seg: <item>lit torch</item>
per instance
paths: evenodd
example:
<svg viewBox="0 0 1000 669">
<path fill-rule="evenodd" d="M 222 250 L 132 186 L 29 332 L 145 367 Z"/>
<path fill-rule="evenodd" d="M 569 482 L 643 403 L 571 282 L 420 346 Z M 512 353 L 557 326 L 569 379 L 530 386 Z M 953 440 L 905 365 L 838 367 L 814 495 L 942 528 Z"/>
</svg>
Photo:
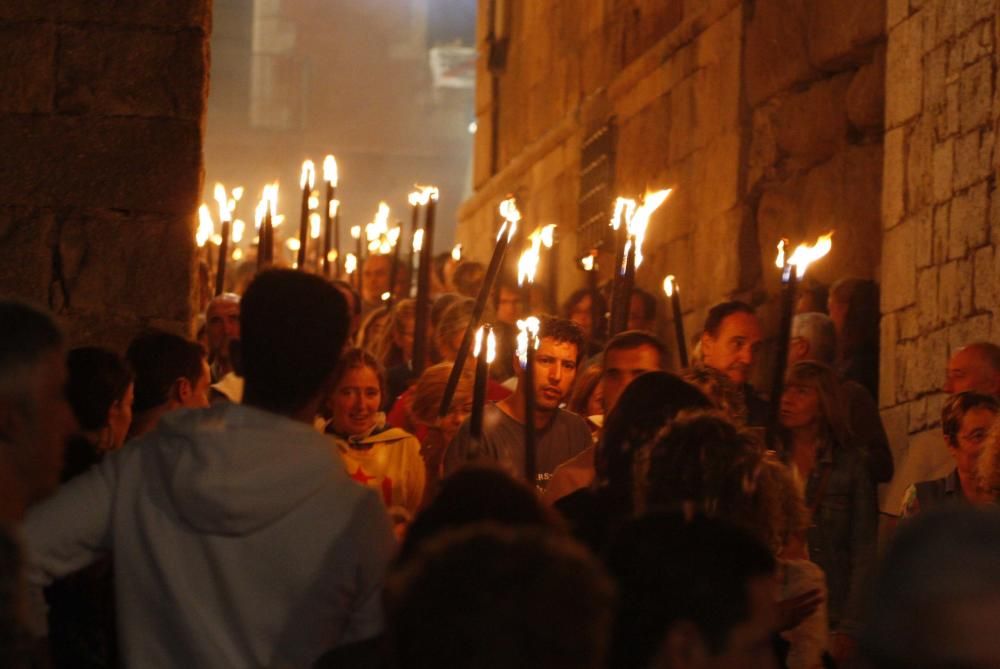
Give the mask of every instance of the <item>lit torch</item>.
<svg viewBox="0 0 1000 669">
<path fill-rule="evenodd" d="M 801 244 L 787 257 L 787 240 L 781 240 L 778 245 L 776 264 L 782 271 L 782 282 L 783 286 L 780 310 L 780 321 L 774 372 L 772 379 L 769 413 L 766 429 L 767 446 L 776 450 L 779 425 L 779 413 L 784 384 L 798 282 L 803 278 L 810 264 L 827 255 L 832 248 L 832 232 L 819 237 L 814 245 Z"/>
<path fill-rule="evenodd" d="M 535 415 L 536 411 L 535 382 L 535 352 L 539 345 L 539 336 L 540 321 L 536 317 L 530 316 L 525 319 L 517 321 L 518 334 L 516 345 L 516 354 L 523 371 L 523 377 L 519 380 L 523 382 L 525 406 L 524 421 L 525 431 L 525 452 L 524 475 L 526 482 L 532 486 L 536 486 L 538 482 L 537 476 L 536 437 Z"/>
<path fill-rule="evenodd" d="M 221 224 L 218 259 L 216 272 L 215 295 L 221 295 L 224 289 L 225 276 L 229 254 L 229 241 L 232 216 L 232 212 L 235 207 L 235 200 L 231 201 L 227 196 L 225 187 L 220 183 L 215 183 L 214 196 L 218 205 Z"/>
<path fill-rule="evenodd" d="M 476 368 L 475 372 L 472 411 L 470 418 L 470 435 L 477 445 L 482 436 L 482 426 L 490 364 L 494 362 L 496 355 L 496 339 L 492 327 L 488 325 L 484 325 L 477 330 L 475 334 L 474 356 L 476 360 Z"/>
<path fill-rule="evenodd" d="M 309 223 L 310 200 L 315 181 L 316 173 L 314 164 L 310 159 L 303 162 L 300 177 L 301 200 L 300 217 L 300 225 L 298 238 L 300 243 L 297 252 L 297 267 L 301 270 L 305 269 L 308 227 Z"/>
<path fill-rule="evenodd" d="M 669 275 L 664 279 L 663 286 L 664 292 L 671 303 L 680 368 L 684 369 L 688 367 L 689 363 L 686 345 L 685 333 L 680 300 L 679 288 L 673 275 Z"/>
<path fill-rule="evenodd" d="M 616 266 L 615 282 L 617 290 L 613 289 L 611 333 L 613 335 L 627 328 L 630 312 L 631 297 L 634 286 L 636 270 L 643 262 L 642 247 L 650 218 L 653 212 L 657 210 L 671 193 L 670 188 L 655 192 L 648 192 L 639 206 L 633 201 L 622 198 L 618 199 L 612 224 L 616 231 L 620 229 L 624 218 L 626 234 L 621 265 Z"/>
<path fill-rule="evenodd" d="M 493 289 L 493 285 L 502 264 L 503 258 L 520 221 L 521 215 L 512 196 L 500 203 L 499 212 L 505 220 L 498 233 L 496 246 L 475 303 L 473 312 L 458 349 L 458 355 L 451 371 L 439 408 L 439 417 L 447 416 L 464 364 L 473 343 L 473 334 L 481 319 L 487 300 Z M 427 252 L 421 258 L 422 265 Z M 417 337 L 421 331 L 417 329 Z"/>
<path fill-rule="evenodd" d="M 339 176 L 337 163 L 333 155 L 326 155 L 323 164 L 323 177 L 326 184 L 326 194 L 325 221 L 322 269 L 324 276 L 328 278 L 330 274 L 330 265 L 333 264 L 335 268 L 335 274 L 338 278 L 340 274 L 339 264 L 336 260 L 336 254 L 331 258 L 331 243 L 339 252 L 340 246 L 340 238 L 339 221 L 337 214 L 339 203 L 336 199 L 336 189 L 338 185 Z"/>
<path fill-rule="evenodd" d="M 430 322 L 431 274 L 433 262 L 433 251 L 436 210 L 440 190 L 433 186 L 422 186 L 419 191 L 411 194 L 410 203 L 423 210 L 424 222 L 420 237 L 419 263 L 417 275 L 415 314 L 415 329 L 412 365 L 413 374 L 418 377 L 423 371 L 427 362 L 429 347 L 427 338 Z M 416 242 L 416 232 L 414 232 L 414 242 Z M 416 212 L 413 219 L 415 224 Z"/>
</svg>

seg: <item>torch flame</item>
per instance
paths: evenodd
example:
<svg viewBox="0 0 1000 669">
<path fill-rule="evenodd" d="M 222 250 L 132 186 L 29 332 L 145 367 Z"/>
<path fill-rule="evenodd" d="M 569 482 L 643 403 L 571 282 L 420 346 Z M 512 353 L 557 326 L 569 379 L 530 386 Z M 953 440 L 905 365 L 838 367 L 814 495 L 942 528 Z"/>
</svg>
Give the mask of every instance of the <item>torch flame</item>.
<svg viewBox="0 0 1000 669">
<path fill-rule="evenodd" d="M 628 233 L 635 241 L 635 265 L 637 269 L 643 262 L 642 248 L 651 215 L 659 208 L 671 193 L 671 189 L 666 189 L 654 192 L 647 192 L 642 203 L 628 220 Z"/>
<path fill-rule="evenodd" d="M 334 199 L 330 201 L 328 210 L 329 216 L 332 219 L 336 217 L 340 206 L 340 200 Z"/>
<path fill-rule="evenodd" d="M 518 284 L 522 285 L 526 282 L 530 284 L 534 281 L 540 259 L 540 249 L 543 244 L 549 249 L 553 240 L 554 224 L 550 224 L 532 232 L 529 236 L 530 246 L 520 256 L 518 262 Z M 547 238 L 550 243 L 545 243 Z"/>
<path fill-rule="evenodd" d="M 438 201 L 439 193 L 438 187 L 432 186 L 427 186 L 415 185 L 416 191 L 411 192 L 408 196 L 408 201 L 411 206 L 423 206 L 428 204 L 431 199 Z"/>
<path fill-rule="evenodd" d="M 309 217 L 309 224 L 310 228 L 309 233 L 310 238 L 315 239 L 319 239 L 321 232 L 321 217 L 316 213 L 311 213 Z"/>
<path fill-rule="evenodd" d="M 490 327 L 486 333 L 485 340 L 486 351 L 485 351 L 487 364 L 492 364 L 496 358 L 496 338 L 493 329 Z M 475 337 L 473 355 L 478 358 L 483 348 L 484 330 L 486 330 L 486 326 L 482 326 L 475 332 Z"/>
<path fill-rule="evenodd" d="M 246 226 L 244 220 L 238 219 L 233 222 L 232 227 L 232 241 L 235 243 L 241 243 L 245 230 Z"/>
<path fill-rule="evenodd" d="M 636 209 L 636 203 L 633 199 L 618 197 L 616 200 L 614 212 L 610 224 L 612 228 L 616 231 L 620 229 L 623 220 L 626 222 L 632 218 Z"/>
<path fill-rule="evenodd" d="M 504 219 L 504 223 L 500 229 L 497 236 L 497 242 L 501 239 L 506 231 L 508 243 L 516 232 L 517 222 L 521 220 L 521 215 L 518 209 L 514 198 L 510 197 L 499 204 L 499 212 Z"/>
<path fill-rule="evenodd" d="M 675 279 L 674 275 L 668 275 L 663 282 L 663 287 L 667 297 L 672 297 L 676 289 L 679 293 L 679 287 L 675 287 Z"/>
<path fill-rule="evenodd" d="M 361 226 L 357 225 L 351 227 L 350 232 L 352 238 L 357 239 L 361 238 Z"/>
<path fill-rule="evenodd" d="M 272 227 L 276 228 L 282 225 L 285 220 L 285 216 L 282 214 L 272 216 Z"/>
<path fill-rule="evenodd" d="M 339 178 L 337 162 L 333 155 L 328 155 L 324 158 L 323 167 L 323 177 L 332 187 L 337 187 Z"/>
<path fill-rule="evenodd" d="M 797 246 L 791 256 L 787 258 L 787 261 L 782 263 L 782 267 L 795 267 L 797 279 L 802 279 L 805 275 L 809 265 L 827 255 L 832 248 L 832 231 L 819 237 L 813 245 L 801 244 Z M 779 244 L 779 260 L 784 261 L 784 242 Z"/>
<path fill-rule="evenodd" d="M 232 253 L 231 256 L 234 261 L 240 261 L 243 257 L 243 252 L 241 248 L 235 248 Z"/>
<path fill-rule="evenodd" d="M 421 252 L 423 244 L 424 231 L 425 230 L 421 229 L 414 232 L 412 244 L 413 252 L 417 253 Z"/>
<path fill-rule="evenodd" d="M 299 240 L 296 238 L 290 238 L 286 240 L 286 246 L 290 251 L 297 252 L 300 248 L 301 245 Z"/>
<path fill-rule="evenodd" d="M 391 248 L 394 248 L 398 242 L 401 234 L 401 226 L 395 226 L 388 231 L 387 235 L 387 239 Z"/>
<path fill-rule="evenodd" d="M 538 232 L 542 245 L 549 249 L 553 248 L 554 242 L 554 232 L 557 224 L 548 224 L 542 228 Z"/>
<path fill-rule="evenodd" d="M 221 183 L 217 182 L 214 188 L 214 198 L 218 204 L 220 219 L 221 222 L 231 221 L 230 212 L 231 212 L 229 200 L 228 200 L 225 187 Z M 232 204 L 235 208 L 235 203 Z"/>
<path fill-rule="evenodd" d="M 214 233 L 214 223 L 208 205 L 202 204 L 199 208 L 199 224 L 196 233 L 196 242 L 199 247 L 204 247 L 207 242 Z"/>
<path fill-rule="evenodd" d="M 232 198 L 237 202 L 241 199 L 245 191 L 244 187 L 240 186 L 232 189 L 231 194 Z"/>
<path fill-rule="evenodd" d="M 348 253 L 345 257 L 344 269 L 347 274 L 353 274 L 357 269 L 357 257 L 352 253 Z"/>
<path fill-rule="evenodd" d="M 777 245 L 778 253 L 775 264 L 780 269 L 784 269 L 785 265 L 785 248 L 789 240 L 782 238 Z"/>
<path fill-rule="evenodd" d="M 527 354 L 529 343 L 529 334 L 534 349 L 537 350 L 539 345 L 538 335 L 540 324 L 539 318 L 530 316 L 525 319 L 518 319 L 517 322 L 518 333 L 516 341 L 516 354 L 523 368 L 527 363 Z"/>
<path fill-rule="evenodd" d="M 456 262 L 461 261 L 462 257 L 462 252 L 463 248 L 461 243 L 456 243 L 451 252 L 451 258 Z"/>
<path fill-rule="evenodd" d="M 584 270 L 588 272 L 594 271 L 595 267 L 595 259 L 594 255 L 588 255 L 580 259 Z"/>
<path fill-rule="evenodd" d="M 333 263 L 337 261 L 338 255 L 337 250 L 331 249 L 327 255 L 327 259 L 329 263 Z"/>
<path fill-rule="evenodd" d="M 266 199 L 261 199 L 255 209 L 254 218 L 255 229 L 259 230 L 267 211 L 268 203 Z"/>
<path fill-rule="evenodd" d="M 310 160 L 303 161 L 303 163 L 300 175 L 300 189 L 304 189 L 308 186 L 311 191 L 314 186 L 315 180 L 315 168 L 314 163 Z"/>
<path fill-rule="evenodd" d="M 389 300 L 391 296 L 391 292 L 390 291 L 386 291 L 382 293 L 380 297 L 383 302 Z"/>
<path fill-rule="evenodd" d="M 317 192 L 314 191 L 308 198 L 308 209 L 313 210 L 319 208 L 319 198 Z"/>
</svg>

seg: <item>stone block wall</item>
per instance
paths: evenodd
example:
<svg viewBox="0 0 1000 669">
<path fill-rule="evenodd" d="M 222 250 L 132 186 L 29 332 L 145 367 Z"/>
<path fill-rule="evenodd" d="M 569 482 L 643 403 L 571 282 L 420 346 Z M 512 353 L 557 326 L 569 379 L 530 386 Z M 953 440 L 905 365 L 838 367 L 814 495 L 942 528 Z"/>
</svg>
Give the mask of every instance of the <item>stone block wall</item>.
<svg viewBox="0 0 1000 669">
<path fill-rule="evenodd" d="M 185 332 L 190 325 L 194 293 L 194 219 L 201 188 L 203 123 L 208 77 L 209 0 L 54 0 L 50 2 L 16 0 L 0 5 L 0 101 L 0 225 L 0 296 L 15 296 L 45 305 L 59 314 L 74 343 L 98 343 L 121 348 L 139 328 L 152 324 Z"/>
<path fill-rule="evenodd" d="M 495 229 L 494 204 L 508 191 L 519 195 L 527 209 L 527 221 L 559 223 L 563 238 L 572 241 L 578 215 L 580 141 L 611 118 L 617 126 L 614 193 L 639 195 L 647 188 L 674 187 L 675 193 L 652 219 L 644 251 L 647 259 L 636 275 L 639 285 L 660 296 L 662 276 L 675 273 L 684 293 L 686 332 L 696 334 L 711 303 L 736 296 L 760 305 L 769 333 L 777 327 L 776 300 L 779 276 L 773 265 L 777 241 L 784 236 L 800 240 L 836 229 L 835 249 L 830 258 L 814 267 L 815 278 L 827 283 L 844 275 L 879 277 L 885 42 L 884 0 L 708 0 L 701 2 L 634 0 L 624 3 L 585 3 L 586 11 L 571 13 L 560 2 L 510 3 L 525 13 L 510 16 L 508 60 L 493 89 L 486 64 L 488 25 L 480 29 L 482 59 L 477 98 L 476 193 L 460 212 L 460 238 L 483 257 L 492 243 L 480 230 Z M 583 283 L 582 273 L 560 273 L 562 296 Z M 570 268 L 575 243 L 560 248 L 561 267 Z M 497 118 L 496 156 L 491 155 L 490 123 Z M 662 328 L 669 341 L 673 329 Z"/>
<path fill-rule="evenodd" d="M 998 3 L 993 0 L 892 0 L 887 15 L 888 34 L 885 153 L 882 200 L 884 234 L 880 403 L 896 456 L 898 476 L 883 496 L 884 509 L 894 511 L 908 483 L 945 474 L 953 465 L 941 441 L 939 426 L 945 367 L 948 356 L 956 348 L 974 340 L 1000 341 L 1000 198 L 995 196 L 997 159 L 996 142 L 1000 102 L 996 84 Z"/>
</svg>

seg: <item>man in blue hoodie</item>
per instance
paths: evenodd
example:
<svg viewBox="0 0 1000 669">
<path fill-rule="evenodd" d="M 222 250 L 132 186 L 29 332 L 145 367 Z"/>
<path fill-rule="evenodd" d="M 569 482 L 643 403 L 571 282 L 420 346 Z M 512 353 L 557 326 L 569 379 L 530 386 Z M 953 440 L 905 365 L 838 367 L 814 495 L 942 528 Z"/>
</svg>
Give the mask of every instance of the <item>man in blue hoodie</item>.
<svg viewBox="0 0 1000 669">
<path fill-rule="evenodd" d="M 30 512 L 23 528 L 27 549 L 29 583 L 38 587 L 76 570 L 108 551 L 113 552 L 121 652 L 126 667 L 308 666 L 330 647 L 371 637 L 381 632 L 380 583 L 393 546 L 390 524 L 376 493 L 350 480 L 332 442 L 311 427 L 345 340 L 349 318 L 342 295 L 319 277 L 286 270 L 272 270 L 257 276 L 242 299 L 241 322 L 245 385 L 244 404 L 223 404 L 205 409 L 182 410 L 166 414 L 153 432 L 133 441 Z"/>
</svg>

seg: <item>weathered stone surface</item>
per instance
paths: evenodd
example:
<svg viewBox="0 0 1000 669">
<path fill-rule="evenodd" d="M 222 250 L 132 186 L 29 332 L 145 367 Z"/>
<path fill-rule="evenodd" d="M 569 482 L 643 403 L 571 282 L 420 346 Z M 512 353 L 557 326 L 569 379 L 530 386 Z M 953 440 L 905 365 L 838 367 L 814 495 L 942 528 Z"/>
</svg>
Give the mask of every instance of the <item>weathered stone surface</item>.
<svg viewBox="0 0 1000 669">
<path fill-rule="evenodd" d="M 0 21 L 21 21 L 44 20 L 63 22 L 93 23 L 109 25 L 149 26 L 177 28 L 206 26 L 209 20 L 209 0 L 91 0 L 87 2 L 79 2 L 75 0 L 49 0 L 43 3 L 32 0 L 6 0 L 0 6 Z"/>
<path fill-rule="evenodd" d="M 0 294 L 19 297 L 46 307 L 50 301 L 50 290 L 58 287 L 52 285 L 52 244 L 54 221 L 51 211 L 25 207 L 6 207 L 0 207 Z"/>
<path fill-rule="evenodd" d="M 976 251 L 974 258 L 973 291 L 973 305 L 976 311 L 985 311 L 993 309 L 1000 303 L 1000 259 L 993 247 L 985 247 Z"/>
<path fill-rule="evenodd" d="M 955 171 L 954 184 L 956 190 L 961 190 L 987 178 L 991 175 L 994 147 L 994 135 L 991 129 L 979 128 L 959 137 L 955 141 Z"/>
<path fill-rule="evenodd" d="M 847 117 L 846 95 L 851 79 L 850 75 L 841 75 L 830 79 L 818 81 L 802 93 L 791 95 L 784 99 L 776 113 L 776 137 L 779 148 L 793 158 L 797 164 L 810 165 L 829 159 L 846 140 Z"/>
<path fill-rule="evenodd" d="M 886 91 L 886 119 L 888 127 L 892 128 L 916 116 L 921 111 L 922 89 L 921 44 L 921 23 L 918 16 L 912 16 L 900 23 L 890 31 L 886 59 L 886 80 L 894 84 Z"/>
<path fill-rule="evenodd" d="M 197 124 L 161 120 L 64 117 L 13 117 L 6 120 L 7 132 L 0 133 L 0 154 L 8 157 L 0 163 L 0 202 L 49 206 L 83 206 L 192 215 L 196 211 L 201 185 L 201 135 Z"/>
<path fill-rule="evenodd" d="M 53 66 L 56 43 L 56 35 L 53 26 L 44 24 L 21 24 L 17 25 L 0 25 L 0 113 L 45 113 L 51 111 L 52 107 L 54 70 Z"/>
<path fill-rule="evenodd" d="M 987 214 L 989 205 L 987 185 L 983 183 L 957 195 L 952 202 L 949 230 L 947 258 L 952 259 L 964 257 L 969 248 L 977 248 L 982 246 L 988 241 L 988 223 Z"/>
<path fill-rule="evenodd" d="M 892 229 L 902 218 L 905 211 L 905 169 L 906 165 L 905 140 L 905 131 L 902 127 L 887 132 L 885 136 L 884 147 L 882 206 L 883 227 Z"/>
<path fill-rule="evenodd" d="M 892 251 L 882 256 L 882 288 L 881 295 L 883 312 L 889 312 L 898 310 L 915 302 L 915 267 L 912 261 L 915 251 L 916 224 L 906 221 L 885 232 L 883 242 L 883 247 Z"/>
<path fill-rule="evenodd" d="M 875 52 L 872 62 L 861 66 L 853 76 L 846 98 L 848 120 L 856 128 L 863 130 L 874 130 L 883 128 L 885 112 L 885 46 L 880 46 Z"/>
<path fill-rule="evenodd" d="M 933 193 L 935 202 L 944 202 L 952 197 L 955 172 L 955 142 L 950 139 L 935 146 L 933 154 Z"/>
<path fill-rule="evenodd" d="M 810 2 L 808 13 L 808 46 L 810 60 L 815 67 L 822 69 L 839 69 L 846 65 L 864 63 L 870 53 L 872 43 L 877 41 L 884 34 L 886 21 L 886 2 L 874 2 L 870 0 L 838 0 L 838 2 Z"/>
<path fill-rule="evenodd" d="M 967 131 L 979 127 L 989 121 L 993 98 L 993 64 L 991 60 L 983 59 L 965 68 L 962 73 L 959 82 L 959 127 L 961 131 Z"/>
<path fill-rule="evenodd" d="M 788 89 L 794 84 L 814 78 L 818 74 L 809 62 L 806 0 L 762 0 L 754 4 L 754 12 L 748 23 L 744 50 L 747 99 L 751 106 L 755 106 L 777 92 Z"/>
<path fill-rule="evenodd" d="M 200 119 L 207 67 L 204 37 L 198 29 L 174 33 L 113 29 L 98 29 L 91 26 L 85 29 L 65 29 L 60 32 L 57 60 L 58 69 L 56 95 L 58 112 L 70 114 L 103 114 L 113 116 L 163 117 L 195 121 Z"/>
</svg>

